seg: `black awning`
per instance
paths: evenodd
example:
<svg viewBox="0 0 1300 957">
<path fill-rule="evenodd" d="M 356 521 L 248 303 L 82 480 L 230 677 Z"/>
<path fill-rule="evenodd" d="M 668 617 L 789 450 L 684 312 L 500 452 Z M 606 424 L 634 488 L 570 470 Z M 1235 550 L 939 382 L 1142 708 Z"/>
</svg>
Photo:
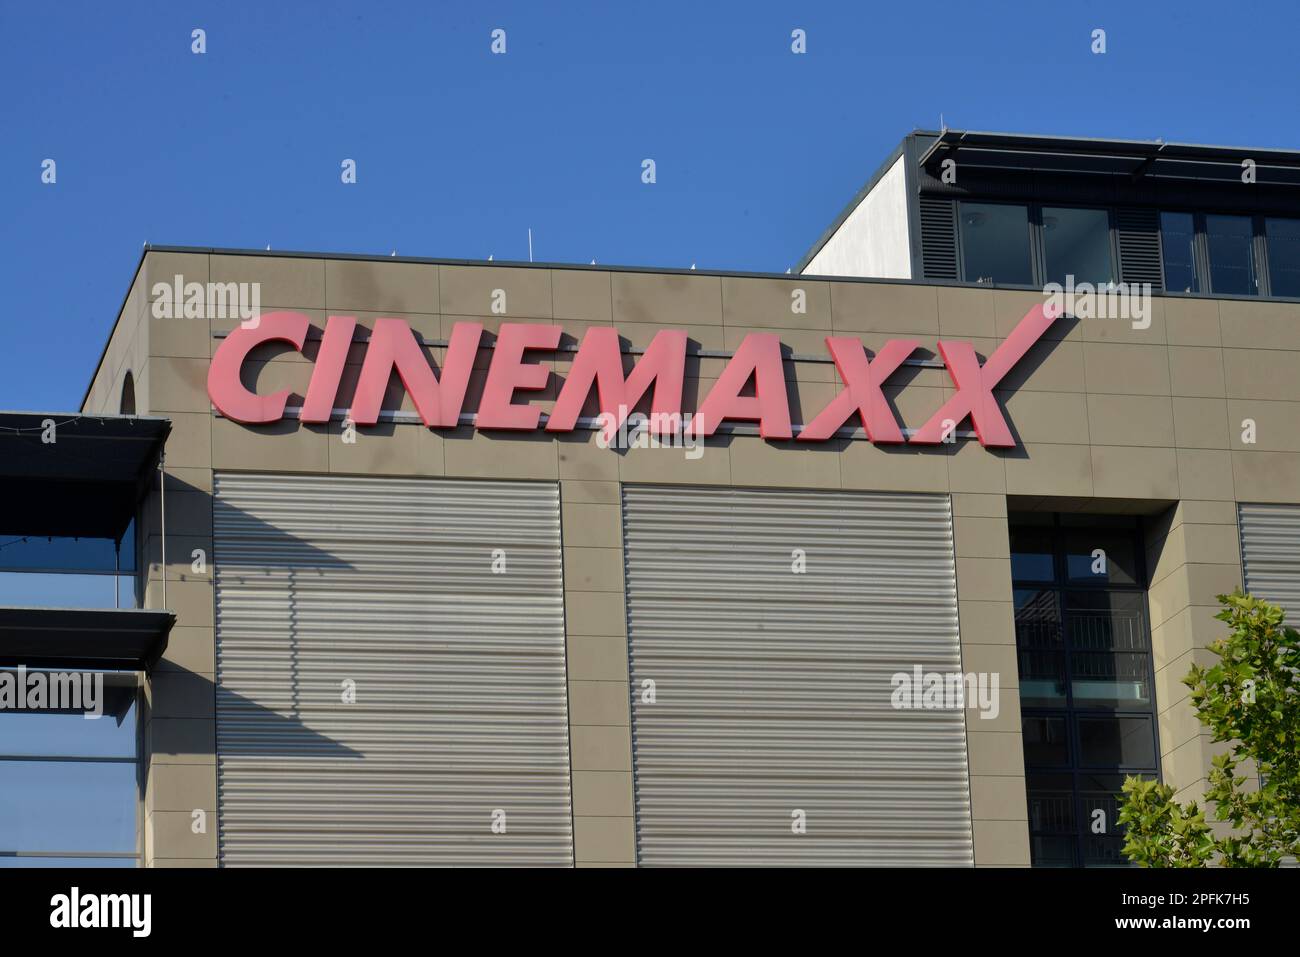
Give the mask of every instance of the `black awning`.
<svg viewBox="0 0 1300 957">
<path fill-rule="evenodd" d="M 148 670 L 158 661 L 166 647 L 168 635 L 175 621 L 175 615 L 170 611 L 150 609 L 76 609 L 0 607 L 0 666 L 26 665 L 30 667 L 73 669 L 113 669 Z"/>
<path fill-rule="evenodd" d="M 154 471 L 171 426 L 166 418 L 84 415 L 73 413 L 0 412 L 0 535 L 59 535 L 119 538 L 134 515 L 135 506 Z"/>
</svg>

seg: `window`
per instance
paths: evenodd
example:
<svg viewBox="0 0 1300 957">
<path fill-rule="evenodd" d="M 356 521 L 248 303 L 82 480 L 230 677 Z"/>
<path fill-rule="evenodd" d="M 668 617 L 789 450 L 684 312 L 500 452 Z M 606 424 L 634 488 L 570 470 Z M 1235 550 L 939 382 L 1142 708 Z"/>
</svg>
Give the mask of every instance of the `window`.
<svg viewBox="0 0 1300 957">
<path fill-rule="evenodd" d="M 1300 220 L 1292 219 L 1268 218 L 1265 222 L 1270 293 L 1274 296 L 1291 297 L 1300 297 Z"/>
<path fill-rule="evenodd" d="M 101 717 L 87 717 L 85 710 L 0 710 L 0 867 L 59 866 L 137 866 L 139 859 L 138 824 L 138 776 L 136 720 L 137 679 L 134 674 L 106 673 L 97 677 L 102 680 Z M 18 673 L 5 669 L 11 683 L 18 680 Z"/>
<path fill-rule="evenodd" d="M 1146 616 L 1140 526 L 1129 516 L 1027 514 L 1010 516 L 1010 532 L 1016 638 L 1032 860 L 1034 866 L 1112 866 L 1125 864 L 1118 821 L 1118 797 L 1125 773 L 1158 777 L 1152 656 Z"/>
<path fill-rule="evenodd" d="M 0 535 L 0 605 L 24 607 L 80 608 L 135 607 L 137 603 L 135 575 L 136 561 L 134 526 L 132 522 L 120 539 L 33 535 Z"/>
<path fill-rule="evenodd" d="M 1066 285 L 1068 276 L 1073 276 L 1075 284 L 1086 283 L 1100 285 L 1115 282 L 1116 276 L 1112 252 L 1109 212 L 1105 210 L 1052 207 L 1043 207 L 1041 217 L 1046 281 Z"/>
<path fill-rule="evenodd" d="M 965 280 L 969 282 L 1019 284 L 1030 285 L 1034 280 L 1030 249 L 1029 215 L 1027 206 L 962 202 L 959 207 L 962 260 Z"/>
<path fill-rule="evenodd" d="M 1195 254 L 1195 226 L 1193 214 L 1187 213 L 1177 213 L 1163 212 L 1161 216 L 1161 240 L 1166 291 L 1196 293 L 1200 291 Z"/>
<path fill-rule="evenodd" d="M 1249 216 L 1205 215 L 1205 230 L 1209 269 L 1209 292 L 1218 295 L 1255 295 L 1258 291 L 1256 277 L 1252 220 Z"/>
</svg>

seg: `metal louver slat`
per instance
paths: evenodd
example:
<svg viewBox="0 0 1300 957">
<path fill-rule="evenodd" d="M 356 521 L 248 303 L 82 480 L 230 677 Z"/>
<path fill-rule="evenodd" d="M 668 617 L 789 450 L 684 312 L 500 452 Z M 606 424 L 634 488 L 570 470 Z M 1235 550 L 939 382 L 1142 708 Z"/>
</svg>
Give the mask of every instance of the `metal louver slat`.
<svg viewBox="0 0 1300 957">
<path fill-rule="evenodd" d="M 920 201 L 920 222 L 923 270 L 926 279 L 958 279 L 955 207 L 955 202 L 948 198 L 921 196 Z"/>
<path fill-rule="evenodd" d="M 1129 284 L 1140 283 L 1150 283 L 1155 290 L 1162 290 L 1164 286 L 1158 212 L 1153 209 L 1140 209 L 1122 208 L 1116 211 L 1116 229 L 1118 237 L 1121 281 Z"/>
<path fill-rule="evenodd" d="M 964 718 L 960 710 L 895 710 L 890 704 L 895 672 L 960 672 L 952 524 L 947 495 L 627 486 L 623 490 L 626 583 L 633 700 L 633 735 L 638 860 L 644 865 L 855 864 L 896 865 L 971 865 L 972 849 Z M 806 814 L 806 834 L 793 833 L 794 811 Z M 654 681 L 654 704 L 643 700 L 645 681 Z"/>
<path fill-rule="evenodd" d="M 503 482 L 218 473 L 215 480 L 214 533 L 217 646 L 216 696 L 220 854 L 222 865 L 382 865 L 570 864 L 572 848 L 558 487 L 552 483 Z M 493 833 L 493 813 L 505 812 L 505 833 Z M 355 704 L 343 702 L 346 682 L 354 682 Z"/>
<path fill-rule="evenodd" d="M 1244 586 L 1249 593 L 1280 605 L 1286 610 L 1289 626 L 1300 628 L 1300 506 L 1280 504 L 1243 504 L 1238 505 Z"/>
</svg>

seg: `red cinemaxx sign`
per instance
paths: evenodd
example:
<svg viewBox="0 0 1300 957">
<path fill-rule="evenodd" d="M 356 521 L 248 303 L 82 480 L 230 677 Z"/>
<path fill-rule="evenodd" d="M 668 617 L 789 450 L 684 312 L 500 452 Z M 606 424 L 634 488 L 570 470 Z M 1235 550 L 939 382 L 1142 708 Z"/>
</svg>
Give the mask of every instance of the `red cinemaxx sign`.
<svg viewBox="0 0 1300 957">
<path fill-rule="evenodd" d="M 1015 442 L 992 391 L 1060 314 L 1051 303 L 1033 306 L 982 365 L 970 342 L 941 340 L 936 345 L 956 392 L 907 439 L 882 390 L 888 379 L 919 347 L 915 339 L 892 339 L 870 357 L 860 338 L 829 336 L 824 341 L 843 385 L 842 391 L 794 434 L 779 336 L 765 332 L 747 335 L 695 412 L 690 427 L 696 436 L 712 436 L 725 421 L 757 422 L 762 438 L 825 441 L 858 416 L 870 442 L 933 445 L 950 438 L 957 425 L 968 417 L 982 446 L 1011 447 Z M 594 386 L 601 415 L 611 417 L 616 428 L 650 392 L 650 423 L 681 421 L 688 335 L 682 330 L 660 330 L 626 375 L 616 328 L 594 326 L 585 332 L 543 429 L 556 433 L 573 431 Z M 375 425 L 392 374 L 396 371 L 426 427 L 451 428 L 460 425 L 470 378 L 485 331 L 479 322 L 455 323 L 440 372 L 434 369 L 409 324 L 397 318 L 379 318 L 374 322 L 348 415 L 357 426 Z M 483 430 L 534 430 L 541 426 L 541 409 L 515 401 L 519 394 L 546 389 L 551 371 L 528 359 L 528 354 L 558 350 L 562 334 L 560 325 L 506 323 L 499 329 L 473 425 Z M 209 369 L 208 390 L 213 406 L 225 417 L 246 424 L 270 423 L 284 418 L 290 390 L 259 396 L 242 384 L 241 368 L 252 349 L 269 342 L 287 342 L 301 353 L 311 324 L 301 312 L 271 312 L 232 331 L 216 350 Z M 327 423 L 331 418 L 357 323 L 350 315 L 328 317 L 299 416 L 306 423 Z M 743 395 L 752 379 L 753 395 Z"/>
</svg>

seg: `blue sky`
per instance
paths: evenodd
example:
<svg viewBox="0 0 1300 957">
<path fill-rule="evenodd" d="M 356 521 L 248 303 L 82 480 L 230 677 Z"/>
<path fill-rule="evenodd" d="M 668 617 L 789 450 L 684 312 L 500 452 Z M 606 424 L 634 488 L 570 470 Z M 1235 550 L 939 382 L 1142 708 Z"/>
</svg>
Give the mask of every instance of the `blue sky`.
<svg viewBox="0 0 1300 957">
<path fill-rule="evenodd" d="M 520 3 L 278 2 L 0 2 L 0 270 L 5 310 L 0 365 L 0 409 L 68 409 L 79 405 L 144 243 L 382 253 L 457 258 L 526 259 L 529 226 L 539 261 L 780 271 L 795 263 L 907 131 L 946 123 L 957 128 L 1299 148 L 1293 35 L 1300 18 L 1293 3 L 971 2 Z M 192 55 L 190 34 L 196 26 L 207 30 L 207 54 Z M 340 184 L 340 162 L 357 160 L 358 184 Z M 808 54 L 790 53 L 790 32 L 807 30 Z M 490 54 L 492 29 L 506 29 L 507 54 Z M 1090 32 L 1107 30 L 1107 54 L 1090 53 Z M 642 159 L 657 161 L 657 184 L 641 184 Z M 40 183 L 45 158 L 57 161 L 57 184 Z"/>
</svg>

